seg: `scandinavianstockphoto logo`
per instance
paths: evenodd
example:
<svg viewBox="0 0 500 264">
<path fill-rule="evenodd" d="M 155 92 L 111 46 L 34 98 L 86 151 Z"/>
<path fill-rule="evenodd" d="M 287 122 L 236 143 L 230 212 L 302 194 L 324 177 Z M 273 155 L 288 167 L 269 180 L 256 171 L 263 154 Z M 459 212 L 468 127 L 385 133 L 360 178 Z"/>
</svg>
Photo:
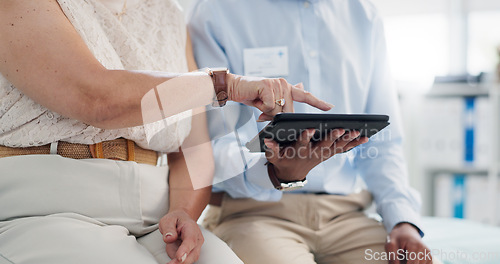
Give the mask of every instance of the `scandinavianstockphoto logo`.
<svg viewBox="0 0 500 264">
<path fill-rule="evenodd" d="M 282 147 L 279 153 L 272 152 L 268 154 L 268 158 L 274 158 L 276 154 L 279 159 L 313 159 L 326 160 L 330 158 L 336 158 L 335 154 L 345 153 L 346 156 L 339 158 L 345 158 L 358 157 L 362 159 L 374 159 L 378 157 L 379 153 L 379 149 L 375 146 L 370 146 L 360 145 L 352 149 L 346 148 L 345 149 L 345 145 L 335 142 L 331 146 L 323 147 L 319 147 L 312 145 L 306 145 L 298 147 L 286 146 Z"/>
<path fill-rule="evenodd" d="M 362 159 L 374 159 L 378 157 L 379 151 L 377 144 L 364 144 L 358 145 L 361 138 L 365 135 L 375 135 L 369 140 L 373 143 L 381 141 L 391 141 L 391 130 L 386 130 L 380 131 L 375 129 L 363 128 L 355 131 L 351 131 L 340 129 L 327 129 L 321 126 L 315 129 L 315 132 L 310 140 L 306 140 L 309 144 L 299 145 L 295 142 L 304 142 L 304 137 L 308 136 L 304 133 L 299 133 L 294 129 L 279 129 L 275 131 L 263 131 L 262 137 L 280 143 L 280 153 L 270 153 L 272 159 L 277 154 L 278 158 L 295 159 L 316 159 L 325 160 L 337 154 L 346 153 L 348 157 L 352 157 L 356 156 Z"/>
<path fill-rule="evenodd" d="M 400 249 L 395 252 L 380 252 L 371 250 L 366 248 L 364 258 L 367 261 L 404 261 L 402 260 L 411 261 L 429 261 L 433 258 L 446 262 L 456 263 L 455 262 L 472 264 L 496 261 L 500 261 L 500 251 L 494 252 L 480 251 L 468 252 L 457 250 L 434 249 L 430 250 L 426 250 L 423 252 L 410 252 L 404 249 Z"/>
<path fill-rule="evenodd" d="M 262 137 L 268 138 L 273 140 L 277 142 L 294 142 L 300 140 L 302 135 L 295 132 L 298 130 L 292 128 L 288 129 L 281 128 L 275 131 L 269 130 L 268 131 L 264 130 L 263 131 Z M 355 132 L 346 130 L 344 135 L 336 135 L 333 133 L 324 132 L 327 131 L 334 131 L 337 129 L 330 128 L 322 122 L 319 126 L 315 128 L 316 132 L 312 137 L 310 141 L 317 142 L 323 140 L 335 141 L 339 136 L 341 140 L 349 136 L 349 132 Z M 365 123 L 364 127 L 355 130 L 362 136 L 367 135 L 376 135 L 371 139 L 376 141 L 381 140 L 385 140 L 389 141 L 391 138 L 391 129 L 381 130 L 370 128 Z"/>
</svg>

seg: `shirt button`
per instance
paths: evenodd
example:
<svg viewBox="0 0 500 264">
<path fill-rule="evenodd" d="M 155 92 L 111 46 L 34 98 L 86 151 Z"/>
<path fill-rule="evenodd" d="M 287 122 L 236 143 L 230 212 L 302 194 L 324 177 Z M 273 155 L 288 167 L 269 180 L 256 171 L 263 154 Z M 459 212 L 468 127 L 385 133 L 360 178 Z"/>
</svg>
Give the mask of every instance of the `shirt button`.
<svg viewBox="0 0 500 264">
<path fill-rule="evenodd" d="M 316 58 L 318 54 L 317 51 L 313 50 L 312 49 L 309 53 L 310 57 L 312 58 Z"/>
<path fill-rule="evenodd" d="M 308 1 L 304 1 L 304 8 L 309 8 L 310 4 Z"/>
</svg>

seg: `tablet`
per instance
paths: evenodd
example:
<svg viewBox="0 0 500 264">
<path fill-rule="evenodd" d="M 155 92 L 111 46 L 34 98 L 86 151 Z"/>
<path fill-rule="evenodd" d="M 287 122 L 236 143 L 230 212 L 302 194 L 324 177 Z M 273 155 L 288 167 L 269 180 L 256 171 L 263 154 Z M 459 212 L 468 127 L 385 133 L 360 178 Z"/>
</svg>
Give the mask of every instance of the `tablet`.
<svg viewBox="0 0 500 264">
<path fill-rule="evenodd" d="M 296 141 L 301 133 L 306 129 L 313 128 L 317 130 L 316 134 L 312 138 L 313 141 L 319 141 L 332 130 L 338 128 L 342 128 L 348 131 L 359 131 L 361 136 L 370 137 L 377 133 L 384 128 L 389 125 L 389 116 L 385 115 L 363 114 L 330 114 L 308 113 L 281 113 L 276 115 L 272 121 L 264 128 L 250 141 L 245 146 L 252 152 L 265 152 L 264 138 L 268 138 L 273 139 L 281 145 L 285 145 L 290 144 Z"/>
</svg>

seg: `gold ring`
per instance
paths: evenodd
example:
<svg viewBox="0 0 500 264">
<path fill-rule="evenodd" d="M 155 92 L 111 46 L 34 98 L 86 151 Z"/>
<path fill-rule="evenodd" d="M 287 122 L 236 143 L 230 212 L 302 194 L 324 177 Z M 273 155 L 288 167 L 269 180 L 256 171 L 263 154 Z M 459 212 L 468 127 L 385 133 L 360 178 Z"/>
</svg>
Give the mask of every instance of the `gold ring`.
<svg viewBox="0 0 500 264">
<path fill-rule="evenodd" d="M 285 99 L 280 99 L 275 101 L 276 105 L 283 107 L 285 104 Z"/>
</svg>

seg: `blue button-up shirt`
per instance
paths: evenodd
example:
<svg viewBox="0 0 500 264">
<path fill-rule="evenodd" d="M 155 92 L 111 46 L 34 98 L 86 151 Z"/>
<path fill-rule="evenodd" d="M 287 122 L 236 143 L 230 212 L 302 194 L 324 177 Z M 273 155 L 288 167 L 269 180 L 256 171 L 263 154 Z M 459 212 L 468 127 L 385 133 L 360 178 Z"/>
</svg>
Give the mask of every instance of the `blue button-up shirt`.
<svg viewBox="0 0 500 264">
<path fill-rule="evenodd" d="M 297 192 L 324 193 L 344 195 L 357 191 L 359 175 L 374 196 L 378 213 L 382 216 L 386 228 L 389 232 L 399 222 L 409 222 L 420 228 L 419 214 L 420 202 L 418 194 L 409 186 L 402 145 L 402 130 L 398 107 L 397 93 L 392 84 L 389 72 L 382 20 L 374 7 L 368 0 L 197 0 L 190 13 L 188 25 L 192 40 L 198 67 L 227 66 L 233 74 L 244 74 L 244 49 L 287 46 L 289 55 L 289 74 L 283 77 L 293 84 L 302 82 L 306 90 L 336 106 L 329 113 L 368 113 L 389 115 L 391 124 L 368 143 L 358 147 L 346 154 L 337 155 L 318 165 L 307 175 L 308 185 Z M 255 121 L 260 111 L 237 103 L 231 103 L 223 108 L 210 110 L 208 116 L 216 162 L 215 191 L 224 190 L 234 198 L 249 197 L 259 200 L 280 200 L 282 192 L 275 190 L 269 179 L 265 164 L 267 158 L 261 153 L 250 153 L 243 145 L 254 137 L 266 124 Z M 321 112 L 305 104 L 295 103 L 295 112 Z"/>
</svg>

